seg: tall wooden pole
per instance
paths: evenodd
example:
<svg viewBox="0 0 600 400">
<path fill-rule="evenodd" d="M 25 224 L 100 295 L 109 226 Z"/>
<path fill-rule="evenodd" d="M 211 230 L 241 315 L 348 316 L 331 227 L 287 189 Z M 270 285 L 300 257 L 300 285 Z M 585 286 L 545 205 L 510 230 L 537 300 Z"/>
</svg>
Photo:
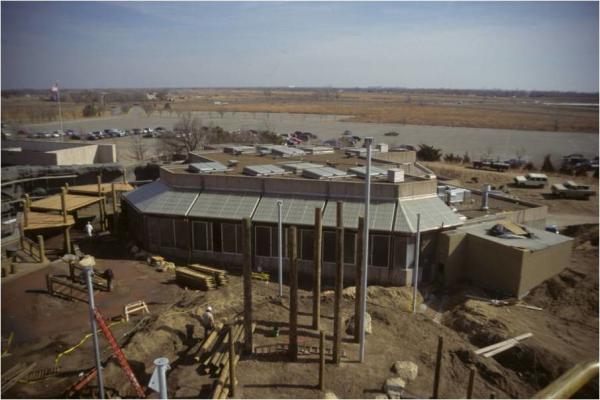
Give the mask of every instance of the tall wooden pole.
<svg viewBox="0 0 600 400">
<path fill-rule="evenodd" d="M 466 398 L 471 400 L 473 391 L 475 374 L 476 371 L 474 367 L 472 365 L 470 368 L 470 372 L 468 384 L 467 393 Z"/>
<path fill-rule="evenodd" d="M 48 261 L 47 260 L 45 254 L 45 248 L 44 237 L 41 235 L 37 235 L 38 245 L 40 261 L 40 263 L 44 263 Z"/>
<path fill-rule="evenodd" d="M 341 309 L 343 285 L 344 250 L 343 205 L 342 201 L 337 201 L 337 216 L 336 237 L 337 241 L 336 252 L 336 269 L 335 290 L 334 313 L 334 332 L 333 355 L 333 360 L 335 364 L 339 364 L 341 361 L 342 325 L 341 314 Z"/>
<path fill-rule="evenodd" d="M 437 353 L 435 371 L 434 379 L 433 392 L 432 398 L 437 400 L 439 393 L 439 385 L 441 368 L 443 349 L 443 337 L 439 335 L 438 342 Z"/>
<path fill-rule="evenodd" d="M 324 379 L 325 357 L 325 333 L 322 329 L 320 332 L 319 361 L 319 382 L 318 386 L 320 390 L 324 390 Z"/>
<path fill-rule="evenodd" d="M 230 389 L 230 393 L 231 397 L 235 398 L 236 394 L 235 385 L 236 380 L 235 365 L 235 347 L 234 328 L 234 324 L 229 325 L 229 371 Z"/>
<path fill-rule="evenodd" d="M 101 210 L 101 222 L 102 230 L 107 230 L 107 224 L 106 209 L 107 211 L 106 202 L 106 198 L 104 197 L 102 197 L 100 202 Z"/>
<path fill-rule="evenodd" d="M 115 184 L 111 182 L 112 205 L 113 217 L 113 231 L 116 233 L 118 230 L 118 223 L 117 204 L 117 194 L 115 186 Z"/>
<path fill-rule="evenodd" d="M 252 272 L 252 236 L 251 222 L 249 218 L 243 218 L 243 225 L 244 238 L 243 269 L 244 301 L 244 320 L 245 342 L 245 349 L 246 353 L 251 354 L 253 351 L 252 316 L 252 280 L 251 276 Z"/>
<path fill-rule="evenodd" d="M 298 288 L 297 243 L 297 230 L 295 226 L 288 227 L 288 245 L 290 292 L 289 332 L 289 342 L 288 351 L 291 361 L 297 361 L 298 355 L 298 335 L 297 331 L 298 315 Z"/>
<path fill-rule="evenodd" d="M 363 265 L 362 265 L 364 246 L 363 247 L 364 223 L 364 218 L 360 216 L 358 221 L 357 236 L 356 268 L 355 279 L 355 302 L 354 325 L 354 336 L 357 343 L 360 341 L 360 326 L 359 322 L 360 318 L 361 300 Z"/>
<path fill-rule="evenodd" d="M 98 196 L 102 196 L 102 183 L 101 174 L 98 174 L 97 177 L 97 186 Z"/>
<path fill-rule="evenodd" d="M 64 223 L 67 223 L 67 215 L 66 198 L 67 190 L 64 186 L 62 189 L 61 187 L 61 205 L 63 220 Z"/>
<path fill-rule="evenodd" d="M 125 185 L 127 182 L 126 172 L 126 168 L 124 167 L 123 166 L 123 171 L 122 180 Z"/>
<path fill-rule="evenodd" d="M 23 221 L 23 225 L 24 227 L 28 226 L 29 220 L 29 212 L 30 212 L 28 195 L 26 195 L 26 197 L 23 203 L 24 214 Z"/>
<path fill-rule="evenodd" d="M 313 313 L 312 328 L 316 330 L 320 330 L 320 315 L 321 311 L 320 298 L 321 286 L 322 264 L 322 215 L 321 208 L 315 208 L 314 240 L 314 272 L 313 281 Z"/>
</svg>

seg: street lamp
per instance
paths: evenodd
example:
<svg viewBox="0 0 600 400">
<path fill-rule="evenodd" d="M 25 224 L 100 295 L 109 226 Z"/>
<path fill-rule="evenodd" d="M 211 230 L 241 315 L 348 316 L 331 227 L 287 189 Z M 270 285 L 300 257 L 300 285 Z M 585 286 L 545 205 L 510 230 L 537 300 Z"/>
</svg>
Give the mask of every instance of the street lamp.
<svg viewBox="0 0 600 400">
<path fill-rule="evenodd" d="M 369 226 L 370 222 L 369 218 L 370 198 L 371 170 L 371 146 L 373 141 L 373 137 L 365 137 L 364 144 L 367 150 L 367 163 L 366 168 L 365 191 L 364 217 L 363 232 L 363 253 L 362 266 L 363 272 L 361 285 L 360 312 L 359 324 L 360 340 L 359 361 L 364 362 L 365 344 L 365 326 L 366 300 L 368 276 L 369 234 Z"/>
</svg>

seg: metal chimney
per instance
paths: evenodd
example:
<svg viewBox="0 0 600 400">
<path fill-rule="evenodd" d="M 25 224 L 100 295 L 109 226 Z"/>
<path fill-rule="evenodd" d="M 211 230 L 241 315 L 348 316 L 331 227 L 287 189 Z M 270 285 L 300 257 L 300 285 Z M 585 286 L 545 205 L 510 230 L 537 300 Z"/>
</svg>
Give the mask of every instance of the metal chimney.
<svg viewBox="0 0 600 400">
<path fill-rule="evenodd" d="M 490 186 L 489 184 L 485 184 L 484 186 L 483 184 L 482 197 L 482 201 L 481 210 L 487 211 L 489 209 L 488 200 L 490 188 Z"/>
<path fill-rule="evenodd" d="M 452 193 L 450 188 L 447 188 L 445 192 L 445 201 L 447 206 L 451 206 L 451 199 Z"/>
</svg>

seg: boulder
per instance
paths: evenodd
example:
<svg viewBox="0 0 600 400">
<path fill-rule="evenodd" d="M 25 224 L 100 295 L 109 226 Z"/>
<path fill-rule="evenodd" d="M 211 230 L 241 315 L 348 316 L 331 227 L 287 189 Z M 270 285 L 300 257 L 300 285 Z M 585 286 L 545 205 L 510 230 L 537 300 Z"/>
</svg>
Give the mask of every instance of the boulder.
<svg viewBox="0 0 600 400">
<path fill-rule="evenodd" d="M 414 362 L 408 361 L 396 361 L 393 365 L 392 369 L 397 375 L 405 381 L 413 381 L 417 378 L 418 372 L 418 366 Z"/>
<path fill-rule="evenodd" d="M 354 315 L 350 315 L 346 320 L 346 333 L 351 335 L 354 334 Z M 370 314 L 369 313 L 365 313 L 365 330 L 366 334 L 372 334 L 372 319 Z"/>
<path fill-rule="evenodd" d="M 323 398 L 326 399 L 338 399 L 338 397 L 334 393 L 330 391 L 326 391 Z"/>
<path fill-rule="evenodd" d="M 401 393 L 406 385 L 406 381 L 403 378 L 399 377 L 390 377 L 385 381 L 383 389 L 388 395 L 389 396 L 391 392 L 400 393 Z"/>
<path fill-rule="evenodd" d="M 373 398 L 377 399 L 381 399 L 381 400 L 385 399 L 387 400 L 388 398 L 389 397 L 385 394 L 378 394 Z"/>
</svg>

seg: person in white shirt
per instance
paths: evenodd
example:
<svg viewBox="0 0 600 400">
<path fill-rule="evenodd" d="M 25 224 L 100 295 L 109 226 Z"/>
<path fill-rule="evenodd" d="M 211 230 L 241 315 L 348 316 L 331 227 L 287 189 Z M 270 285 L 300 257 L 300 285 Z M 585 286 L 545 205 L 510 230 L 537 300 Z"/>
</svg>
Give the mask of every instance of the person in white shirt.
<svg viewBox="0 0 600 400">
<path fill-rule="evenodd" d="M 85 230 L 87 234 L 88 237 L 92 237 L 93 227 L 90 221 L 89 220 L 85 226 Z"/>
</svg>

